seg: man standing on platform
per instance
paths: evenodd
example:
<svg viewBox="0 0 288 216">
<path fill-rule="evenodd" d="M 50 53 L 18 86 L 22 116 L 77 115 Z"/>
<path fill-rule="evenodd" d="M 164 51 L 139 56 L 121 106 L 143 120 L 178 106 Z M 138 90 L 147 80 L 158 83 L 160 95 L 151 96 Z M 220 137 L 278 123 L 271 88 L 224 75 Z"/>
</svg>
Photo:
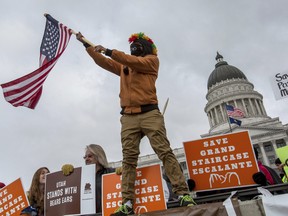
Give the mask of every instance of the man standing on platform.
<svg viewBox="0 0 288 216">
<path fill-rule="evenodd" d="M 140 153 L 139 146 L 143 136 L 147 136 L 153 149 L 163 163 L 164 168 L 173 188 L 173 192 L 179 196 L 179 200 L 180 206 L 191 206 L 196 204 L 190 195 L 185 179 L 178 162 L 170 146 L 169 140 L 167 138 L 165 125 L 163 115 L 159 112 L 156 90 L 156 80 L 158 76 L 159 64 L 159 60 L 157 56 L 157 49 L 154 43 L 148 36 L 141 32 L 133 34 L 129 39 L 131 55 L 115 49 L 109 49 L 99 45 L 94 47 L 88 44 L 80 31 L 75 37 L 84 44 L 88 53 L 92 58 L 96 64 L 108 71 L 120 77 L 120 87 L 121 119 L 121 137 L 123 158 L 122 165 L 122 205 L 114 212 L 113 216 L 129 215 L 134 214 L 133 208 L 133 204 L 135 196 L 134 191 L 134 187 L 138 157 Z"/>
</svg>

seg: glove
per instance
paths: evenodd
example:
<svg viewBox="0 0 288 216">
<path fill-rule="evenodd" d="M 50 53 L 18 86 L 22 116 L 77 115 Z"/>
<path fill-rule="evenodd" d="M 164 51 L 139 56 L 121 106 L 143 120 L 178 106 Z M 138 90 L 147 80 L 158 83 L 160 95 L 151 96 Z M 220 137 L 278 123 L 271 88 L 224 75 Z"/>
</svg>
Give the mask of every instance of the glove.
<svg viewBox="0 0 288 216">
<path fill-rule="evenodd" d="M 37 210 L 37 209 L 31 206 L 29 206 L 23 209 L 22 210 L 20 214 L 22 216 L 36 216 L 38 215 Z"/>
<path fill-rule="evenodd" d="M 188 187 L 190 192 L 193 191 L 196 185 L 195 181 L 192 179 L 188 179 L 187 181 Z"/>
<path fill-rule="evenodd" d="M 63 173 L 63 175 L 67 176 L 71 174 L 72 172 L 73 174 L 74 169 L 73 165 L 69 164 L 64 164 L 61 169 Z"/>
<path fill-rule="evenodd" d="M 262 186 L 266 186 L 267 184 L 267 180 L 265 175 L 261 172 L 256 172 L 258 173 L 254 173 L 252 177 L 255 183 L 260 184 Z"/>
<path fill-rule="evenodd" d="M 84 43 L 83 38 L 84 37 L 81 32 L 78 32 L 76 35 L 76 39 L 83 43 Z"/>
<path fill-rule="evenodd" d="M 118 175 L 121 175 L 122 173 L 122 167 L 118 167 L 115 169 L 115 173 Z"/>
</svg>

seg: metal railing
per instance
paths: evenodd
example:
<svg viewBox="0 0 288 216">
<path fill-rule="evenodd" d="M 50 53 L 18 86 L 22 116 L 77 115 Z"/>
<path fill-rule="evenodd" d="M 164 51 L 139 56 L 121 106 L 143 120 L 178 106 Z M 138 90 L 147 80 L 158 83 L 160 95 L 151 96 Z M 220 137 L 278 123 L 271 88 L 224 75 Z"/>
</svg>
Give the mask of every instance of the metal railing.
<svg viewBox="0 0 288 216">
<path fill-rule="evenodd" d="M 215 192 L 215 194 L 203 196 L 199 196 L 194 198 L 195 201 L 198 205 L 208 203 L 218 202 L 222 202 L 228 198 L 231 194 L 232 191 L 237 191 L 237 193 L 233 196 L 236 197 L 242 201 L 249 200 L 261 194 L 257 191 L 257 186 L 252 186 L 254 187 L 244 188 L 237 188 L 233 190 L 232 189 L 228 192 Z M 262 187 L 268 190 L 273 194 L 279 194 L 288 193 L 288 186 L 287 182 L 282 184 L 272 185 L 268 186 L 264 186 Z M 168 209 L 172 208 L 176 208 L 180 206 L 178 201 L 170 201 L 172 202 L 167 202 L 167 207 Z M 103 214 L 99 213 L 95 213 L 97 214 L 81 215 L 82 216 L 100 216 Z"/>
</svg>

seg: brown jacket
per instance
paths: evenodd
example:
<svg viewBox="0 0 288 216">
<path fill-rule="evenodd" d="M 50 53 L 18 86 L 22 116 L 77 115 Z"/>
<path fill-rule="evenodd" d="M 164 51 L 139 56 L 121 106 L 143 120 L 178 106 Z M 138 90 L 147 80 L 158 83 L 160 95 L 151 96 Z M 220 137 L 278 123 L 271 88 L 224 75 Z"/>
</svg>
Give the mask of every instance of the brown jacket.
<svg viewBox="0 0 288 216">
<path fill-rule="evenodd" d="M 93 59 L 97 65 L 119 76 L 120 76 L 120 103 L 122 108 L 124 108 L 124 113 L 141 113 L 141 107 L 139 106 L 154 104 L 158 104 L 156 92 L 156 88 L 155 84 L 158 76 L 159 62 L 159 58 L 155 55 L 147 55 L 143 57 L 139 57 L 131 55 L 126 54 L 123 52 L 114 49 L 110 59 L 97 52 L 95 52 L 93 47 L 88 47 L 87 51 Z M 124 73 L 124 67 L 128 67 L 129 72 Z"/>
</svg>

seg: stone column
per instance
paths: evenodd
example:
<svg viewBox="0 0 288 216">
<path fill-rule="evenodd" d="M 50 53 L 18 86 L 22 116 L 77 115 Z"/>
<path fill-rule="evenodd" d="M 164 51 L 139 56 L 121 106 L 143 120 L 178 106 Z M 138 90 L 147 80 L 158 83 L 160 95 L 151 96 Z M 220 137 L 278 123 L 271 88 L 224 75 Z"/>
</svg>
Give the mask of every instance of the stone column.
<svg viewBox="0 0 288 216">
<path fill-rule="evenodd" d="M 265 112 L 265 110 L 262 104 L 260 99 L 258 100 L 259 106 L 261 110 L 262 115 L 266 115 Z"/>
<path fill-rule="evenodd" d="M 215 117 L 213 111 L 213 109 L 211 109 L 210 112 L 211 114 L 212 126 L 215 126 Z"/>
<path fill-rule="evenodd" d="M 260 102 L 260 105 L 263 111 L 263 113 L 266 117 L 267 115 L 267 114 L 263 104 L 263 101 L 262 100 L 258 101 Z"/>
<path fill-rule="evenodd" d="M 273 148 L 274 148 L 274 153 L 276 153 L 277 145 L 276 146 L 276 141 L 275 140 L 271 140 Z"/>
<path fill-rule="evenodd" d="M 257 99 L 253 99 L 255 100 L 256 108 L 258 111 L 258 115 L 262 115 L 262 112 L 259 106 L 258 101 Z"/>
<path fill-rule="evenodd" d="M 261 143 L 257 144 L 259 145 L 262 156 L 264 166 L 265 165 L 270 166 L 270 164 L 268 159 L 264 148 L 263 143 Z"/>
<path fill-rule="evenodd" d="M 209 111 L 207 114 L 207 115 L 210 127 L 211 128 L 212 127 L 211 116 Z"/>
<path fill-rule="evenodd" d="M 247 113 L 247 107 L 246 109 L 245 103 L 243 99 L 241 99 L 242 105 L 244 109 L 245 113 L 245 117 L 249 116 L 247 115 L 248 111 Z"/>
<path fill-rule="evenodd" d="M 253 115 L 255 115 L 255 110 L 251 100 L 251 98 L 247 99 L 249 100 L 249 102 Z"/>
<path fill-rule="evenodd" d="M 227 113 L 225 116 L 226 108 L 224 111 L 223 106 L 221 103 L 220 107 L 221 113 L 223 120 L 223 122 L 226 122 L 227 120 L 227 116 L 226 118 Z"/>
<path fill-rule="evenodd" d="M 220 121 L 219 120 L 217 111 L 217 107 L 218 106 L 214 107 L 214 109 L 216 120 L 216 124 L 219 124 Z"/>
</svg>

